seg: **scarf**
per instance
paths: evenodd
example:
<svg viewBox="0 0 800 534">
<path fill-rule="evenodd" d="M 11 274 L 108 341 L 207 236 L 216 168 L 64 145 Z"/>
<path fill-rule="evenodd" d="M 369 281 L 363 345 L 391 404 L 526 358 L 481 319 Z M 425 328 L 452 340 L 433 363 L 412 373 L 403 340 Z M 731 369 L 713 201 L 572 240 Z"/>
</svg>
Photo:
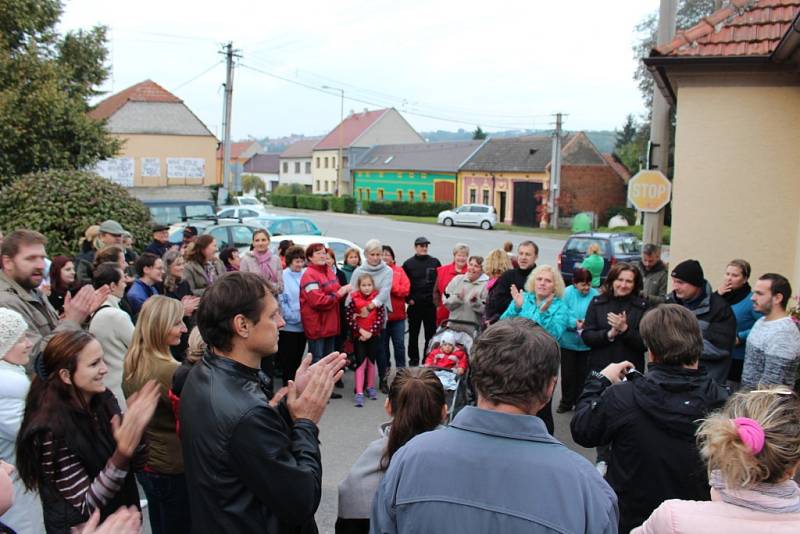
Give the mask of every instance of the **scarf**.
<svg viewBox="0 0 800 534">
<path fill-rule="evenodd" d="M 277 280 L 277 276 L 271 264 L 272 254 L 268 248 L 264 253 L 260 253 L 254 250 L 252 252 L 253 256 L 256 260 L 258 264 L 263 277 L 269 281 L 273 281 Z"/>
<path fill-rule="evenodd" d="M 736 304 L 745 298 L 749 295 L 751 291 L 751 287 L 747 281 L 743 286 L 737 289 L 732 290 L 722 295 L 723 299 L 730 305 L 732 306 Z"/>
<path fill-rule="evenodd" d="M 380 293 L 383 289 L 388 288 L 386 295 L 386 301 L 384 304 L 388 315 L 392 310 L 390 295 L 393 272 L 391 268 L 382 261 L 378 265 L 372 266 L 365 262 L 354 270 L 350 283 L 354 286 L 352 287 L 357 290 L 358 279 L 362 273 L 369 274 L 373 279 L 376 290 Z M 351 298 L 348 296 L 346 304 L 349 304 Z"/>
<path fill-rule="evenodd" d="M 213 284 L 217 276 L 215 265 L 212 261 L 207 261 L 204 265 L 205 276 L 207 280 L 209 285 Z"/>
<path fill-rule="evenodd" d="M 713 470 L 709 480 L 710 485 L 717 493 L 723 502 L 761 512 L 770 513 L 800 513 L 800 487 L 792 480 L 787 480 L 783 482 L 773 484 L 767 483 L 759 483 L 747 488 L 729 488 L 723 476 L 719 470 Z"/>
</svg>

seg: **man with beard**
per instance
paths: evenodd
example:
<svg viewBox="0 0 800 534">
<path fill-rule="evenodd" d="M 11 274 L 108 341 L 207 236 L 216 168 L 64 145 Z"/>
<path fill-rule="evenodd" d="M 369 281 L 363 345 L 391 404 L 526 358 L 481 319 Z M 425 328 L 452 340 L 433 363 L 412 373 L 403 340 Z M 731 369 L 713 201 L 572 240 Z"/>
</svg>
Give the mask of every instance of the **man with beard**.
<svg viewBox="0 0 800 534">
<path fill-rule="evenodd" d="M 0 259 L 2 263 L 2 272 L 0 272 L 0 306 L 15 310 L 23 316 L 28 326 L 28 333 L 34 345 L 32 354 L 38 354 L 52 335 L 59 330 L 79 329 L 88 316 L 98 308 L 109 294 L 108 286 L 96 290 L 89 286 L 85 286 L 73 296 L 67 295 L 64 306 L 64 315 L 60 318 L 48 300 L 38 288 L 44 276 L 46 254 L 45 250 L 46 238 L 38 232 L 23 229 L 15 231 L 6 237 L 0 249 Z"/>
<path fill-rule="evenodd" d="M 535 267 L 539 251 L 537 246 L 533 241 L 527 240 L 519 244 L 516 258 L 518 266 L 503 273 L 489 292 L 486 304 L 485 316 L 488 323 L 495 323 L 508 307 L 512 299 L 511 292 L 511 285 L 515 286 L 519 289 L 523 288 L 528 277 Z"/>
<path fill-rule="evenodd" d="M 654 244 L 646 244 L 642 249 L 640 261 L 632 263 L 641 271 L 643 282 L 643 286 L 641 296 L 646 299 L 651 306 L 655 306 L 662 303 L 666 300 L 668 275 L 667 268 L 661 258 L 661 250 L 659 246 Z"/>
</svg>

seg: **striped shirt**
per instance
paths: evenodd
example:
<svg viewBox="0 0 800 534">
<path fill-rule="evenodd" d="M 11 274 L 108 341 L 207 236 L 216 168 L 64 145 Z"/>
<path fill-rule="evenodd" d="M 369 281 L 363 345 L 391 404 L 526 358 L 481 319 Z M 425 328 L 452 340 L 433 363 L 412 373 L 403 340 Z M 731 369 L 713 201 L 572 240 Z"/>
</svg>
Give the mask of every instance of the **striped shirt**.
<svg viewBox="0 0 800 534">
<path fill-rule="evenodd" d="M 90 514 L 96 509 L 102 509 L 121 489 L 129 470 L 129 461 L 117 452 L 109 458 L 103 470 L 92 481 L 79 458 L 67 448 L 63 440 L 55 439 L 52 432 L 47 432 L 42 443 L 42 465 L 44 473 L 53 483 L 63 498 L 83 514 Z"/>
</svg>

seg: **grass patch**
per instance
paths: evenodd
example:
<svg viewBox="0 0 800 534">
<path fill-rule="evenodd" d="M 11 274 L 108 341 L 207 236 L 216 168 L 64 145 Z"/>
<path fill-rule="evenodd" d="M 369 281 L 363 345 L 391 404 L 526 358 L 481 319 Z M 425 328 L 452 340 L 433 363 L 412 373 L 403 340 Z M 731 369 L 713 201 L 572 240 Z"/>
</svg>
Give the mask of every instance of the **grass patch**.
<svg viewBox="0 0 800 534">
<path fill-rule="evenodd" d="M 424 216 L 402 215 L 378 215 L 380 216 L 388 218 L 392 220 L 403 222 L 413 222 L 418 223 L 437 224 L 437 217 L 433 216 Z"/>
<path fill-rule="evenodd" d="M 499 223 L 494 227 L 497 230 L 547 237 L 559 238 L 568 237 L 572 233 L 569 228 L 559 229 L 543 229 L 531 227 L 511 225 Z M 396 221 L 432 224 L 437 224 L 437 217 L 403 215 L 382 215 L 382 216 Z"/>
</svg>

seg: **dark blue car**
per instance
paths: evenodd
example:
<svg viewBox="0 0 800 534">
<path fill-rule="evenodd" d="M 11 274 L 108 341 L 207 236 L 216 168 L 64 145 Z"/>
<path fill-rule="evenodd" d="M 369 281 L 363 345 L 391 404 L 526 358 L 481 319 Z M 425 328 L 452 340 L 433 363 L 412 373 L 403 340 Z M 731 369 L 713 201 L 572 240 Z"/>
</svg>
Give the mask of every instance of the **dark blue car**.
<svg viewBox="0 0 800 534">
<path fill-rule="evenodd" d="M 641 250 L 641 243 L 637 236 L 631 233 L 579 233 L 569 237 L 562 250 L 557 256 L 557 264 L 566 285 L 572 284 L 572 274 L 575 268 L 579 267 L 585 257 L 587 248 L 594 242 L 600 247 L 600 255 L 604 258 L 605 262 L 600 281 L 604 281 L 611 266 L 618 262 L 631 262 L 640 258 Z"/>
</svg>

